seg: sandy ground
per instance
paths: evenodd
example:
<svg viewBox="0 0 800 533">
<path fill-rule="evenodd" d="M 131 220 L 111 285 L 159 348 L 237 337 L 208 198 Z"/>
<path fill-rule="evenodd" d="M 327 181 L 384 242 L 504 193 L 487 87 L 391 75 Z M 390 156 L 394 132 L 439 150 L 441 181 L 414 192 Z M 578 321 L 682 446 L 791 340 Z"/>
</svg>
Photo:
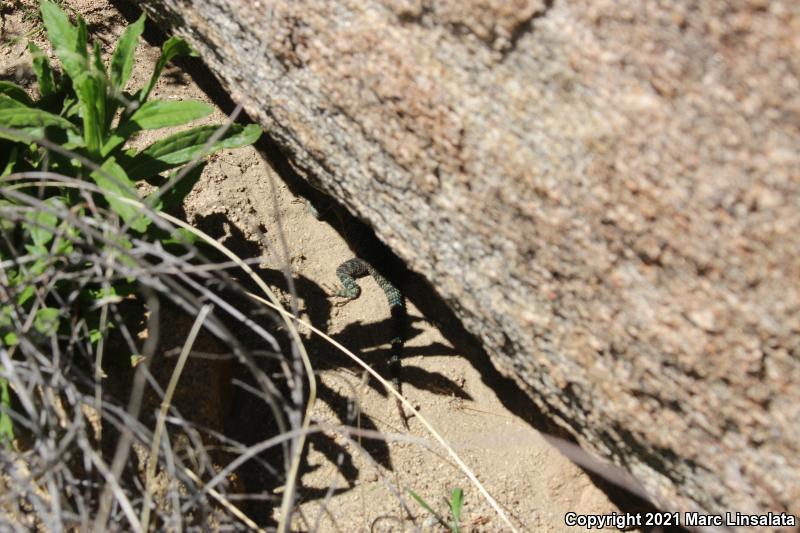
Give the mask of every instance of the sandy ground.
<svg viewBox="0 0 800 533">
<path fill-rule="evenodd" d="M 529 422 L 525 405 L 515 405 L 509 383 L 495 376 L 474 340 L 436 316 L 426 316 L 415 304 L 436 299 L 422 282 L 405 284 L 411 328 L 403 364 L 406 396 L 445 438 L 522 531 L 567 531 L 564 513 L 606 513 L 618 510 L 581 470 L 547 444 Z M 233 247 L 250 249 L 263 258 L 263 268 L 280 269 L 279 222 L 287 243 L 290 268 L 298 282 L 299 305 L 305 317 L 346 345 L 386 376 L 388 347 L 388 308 L 383 294 L 372 279 L 362 280 L 362 297 L 341 307 L 333 306 L 322 287 L 336 284 L 335 266 L 353 256 L 346 229 L 316 219 L 268 164 L 267 157 L 252 147 L 219 153 L 211 162 L 185 204 L 187 218 Z M 401 491 L 410 510 L 427 531 L 443 531 L 407 493 L 412 489 L 445 515 L 444 499 L 456 486 L 465 489 L 463 531 L 505 531 L 502 521 L 415 417 L 410 419 L 410 441 L 362 441 L 375 458 L 369 461 L 357 446 L 340 437 L 312 439 L 302 480 L 300 515 L 296 527 L 303 531 L 318 520 L 320 531 L 404 531 L 410 527 L 399 518 L 406 515 L 393 491 Z M 391 434 L 404 434 L 394 403 L 380 386 L 364 380 L 361 371 L 342 355 L 312 340 L 312 356 L 321 384 L 315 415 L 317 421 L 340 425 L 346 418 L 348 398 L 360 407 L 359 426 Z M 29 83 L 32 78 L 25 46 L 28 37 L 44 46 L 43 32 L 33 33 L 36 22 L 30 11 L 35 2 L 6 2 L 0 56 L 1 78 Z M 113 6 L 98 0 L 67 1 L 69 8 L 82 14 L 109 54 L 126 21 Z M 171 65 L 156 88 L 153 97 L 210 99 L 188 75 Z M 149 75 L 159 48 L 141 42 L 132 83 L 136 87 Z M 219 109 L 208 122 L 221 122 L 225 117 Z M 327 503 L 324 496 L 333 483 L 335 488 Z"/>
</svg>

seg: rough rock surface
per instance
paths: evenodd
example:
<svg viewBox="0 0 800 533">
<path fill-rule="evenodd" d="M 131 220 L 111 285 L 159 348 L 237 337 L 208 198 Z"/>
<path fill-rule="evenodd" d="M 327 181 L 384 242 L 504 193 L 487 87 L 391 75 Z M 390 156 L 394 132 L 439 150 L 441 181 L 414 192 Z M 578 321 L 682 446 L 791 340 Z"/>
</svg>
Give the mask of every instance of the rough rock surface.
<svg viewBox="0 0 800 533">
<path fill-rule="evenodd" d="M 311 0 L 270 4 L 262 0 L 139 1 L 154 19 L 187 37 L 210 66 L 316 184 L 340 199 L 415 269 L 426 276 L 471 330 L 480 336 L 499 367 L 514 375 L 544 411 L 573 432 L 583 445 L 629 469 L 660 504 L 680 510 L 800 512 L 800 202 L 800 3 L 789 1 L 686 2 L 487 0 Z"/>
</svg>

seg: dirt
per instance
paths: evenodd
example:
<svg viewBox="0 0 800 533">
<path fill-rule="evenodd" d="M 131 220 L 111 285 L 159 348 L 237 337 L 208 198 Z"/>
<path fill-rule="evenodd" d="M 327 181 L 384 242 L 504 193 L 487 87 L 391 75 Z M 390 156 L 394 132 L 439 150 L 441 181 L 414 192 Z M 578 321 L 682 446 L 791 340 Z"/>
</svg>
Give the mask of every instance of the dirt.
<svg viewBox="0 0 800 533">
<path fill-rule="evenodd" d="M 403 361 L 404 394 L 445 438 L 522 531 L 567 531 L 563 516 L 568 512 L 600 514 L 620 511 L 586 474 L 544 441 L 525 414 L 526 405 L 513 405 L 514 392 L 490 387 L 510 387 L 488 370 L 479 347 L 456 327 L 438 326 L 440 316 L 426 316 L 415 304 L 436 299 L 423 283 L 408 283 L 406 288 L 411 329 Z M 268 163 L 268 158 L 253 147 L 222 152 L 213 158 L 185 203 L 186 217 L 227 244 L 245 245 L 260 254 L 263 269 L 281 269 L 281 226 L 291 269 L 299 283 L 299 306 L 304 317 L 351 348 L 386 375 L 389 331 L 387 302 L 373 279 L 362 280 L 362 297 L 341 307 L 332 305 L 323 288 L 336 284 L 335 266 L 354 256 L 345 227 L 318 220 Z M 410 489 L 446 515 L 444 500 L 458 486 L 466 492 L 462 522 L 465 531 L 505 531 L 502 521 L 415 417 L 409 420 L 411 441 L 362 441 L 363 446 L 375 455 L 375 463 L 342 437 L 312 439 L 301 484 L 297 529 L 308 529 L 318 521 L 320 531 L 401 531 L 400 520 L 406 514 L 394 492 L 399 490 L 406 504 L 426 531 L 443 531 L 409 495 Z M 360 427 L 392 434 L 404 434 L 395 406 L 380 386 L 365 382 L 358 367 L 331 349 L 318 348 L 312 355 L 322 388 L 313 414 L 317 422 L 339 425 L 345 420 L 347 398 L 360 407 Z M 35 2 L 5 2 L 0 67 L 0 76 L 30 86 L 33 79 L 25 46 L 28 37 L 47 50 L 43 32 L 36 32 Z M 100 38 L 108 55 L 128 21 L 111 4 L 94 0 L 65 2 L 67 7 L 87 19 L 91 34 Z M 211 100 L 188 74 L 171 65 L 156 87 L 152 98 Z M 148 76 L 159 54 L 158 47 L 141 42 L 131 85 L 140 86 Z M 222 122 L 226 116 L 218 108 L 208 122 Z M 330 449 L 343 451 L 341 466 Z M 326 503 L 325 494 L 334 483 L 333 493 Z M 194 400 L 201 402 L 204 395 L 197 393 Z M 315 288 L 304 295 L 303 287 Z"/>
</svg>

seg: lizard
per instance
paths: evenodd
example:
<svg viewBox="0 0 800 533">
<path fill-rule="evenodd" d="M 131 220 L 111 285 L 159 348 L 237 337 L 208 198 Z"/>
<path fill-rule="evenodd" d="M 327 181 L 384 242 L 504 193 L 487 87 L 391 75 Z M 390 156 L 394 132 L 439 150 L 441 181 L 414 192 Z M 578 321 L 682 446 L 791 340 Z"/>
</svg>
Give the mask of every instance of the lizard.
<svg viewBox="0 0 800 533">
<path fill-rule="evenodd" d="M 404 342 L 404 331 L 406 319 L 405 299 L 401 291 L 371 265 L 362 259 L 352 258 L 340 264 L 336 270 L 336 274 L 341 284 L 341 288 L 334 293 L 335 296 L 344 298 L 348 301 L 360 297 L 361 289 L 355 278 L 371 275 L 385 293 L 388 303 L 391 317 L 390 364 L 391 381 L 395 389 L 402 395 L 401 366 L 401 361 Z M 408 421 L 400 400 L 395 398 L 402 423 L 406 430 L 409 430 Z"/>
<path fill-rule="evenodd" d="M 355 279 L 368 275 L 372 276 L 386 295 L 391 317 L 390 364 L 390 377 L 394 388 L 402 395 L 401 361 L 405 338 L 406 312 L 405 299 L 401 291 L 368 262 L 362 259 L 355 257 L 340 264 L 335 271 L 341 285 L 340 289 L 329 289 L 329 294 L 346 300 L 336 305 L 342 305 L 359 297 L 362 290 Z M 322 214 L 332 210 L 344 232 L 352 237 L 364 234 L 364 229 L 338 213 L 333 203 L 323 201 L 320 210 L 310 200 L 305 199 L 306 210 L 317 220 L 323 220 L 327 217 Z M 396 398 L 396 403 L 404 429 L 409 430 L 408 420 L 400 400 Z"/>
</svg>

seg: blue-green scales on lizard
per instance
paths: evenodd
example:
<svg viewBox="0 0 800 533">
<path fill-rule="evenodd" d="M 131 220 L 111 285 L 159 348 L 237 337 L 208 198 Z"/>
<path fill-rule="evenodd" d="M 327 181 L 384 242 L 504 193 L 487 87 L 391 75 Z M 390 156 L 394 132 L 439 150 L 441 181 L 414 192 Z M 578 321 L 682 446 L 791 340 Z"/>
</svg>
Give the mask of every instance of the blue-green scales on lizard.
<svg viewBox="0 0 800 533">
<path fill-rule="evenodd" d="M 334 291 L 334 295 L 349 300 L 358 298 L 361 293 L 361 289 L 356 279 L 370 274 L 384 292 L 388 302 L 391 317 L 390 362 L 390 375 L 393 387 L 402 395 L 401 362 L 404 341 L 406 318 L 405 299 L 402 293 L 385 277 L 366 261 L 358 258 L 352 258 L 339 265 L 336 272 L 342 287 Z M 359 240 L 358 235 L 364 233 L 364 228 L 353 224 L 351 219 L 337 215 L 338 221 L 342 228 L 342 233 L 348 235 L 355 240 Z M 319 220 L 323 220 L 323 213 L 331 211 L 334 204 L 329 203 L 318 210 L 308 199 L 306 205 L 310 214 Z M 405 428 L 409 428 L 406 416 L 400 401 L 396 400 L 401 420 Z"/>
<path fill-rule="evenodd" d="M 392 283 L 367 262 L 361 259 L 353 258 L 338 266 L 336 273 L 343 287 L 336 292 L 336 296 L 354 300 L 360 296 L 361 289 L 355 278 L 371 275 L 385 293 L 390 308 L 392 334 L 390 342 L 391 347 L 390 356 L 390 369 L 392 384 L 402 394 L 401 383 L 401 361 L 404 339 L 404 330 L 406 317 L 404 296 Z M 403 425 L 408 428 L 407 420 L 401 404 L 397 399 L 398 407 Z"/>
</svg>

